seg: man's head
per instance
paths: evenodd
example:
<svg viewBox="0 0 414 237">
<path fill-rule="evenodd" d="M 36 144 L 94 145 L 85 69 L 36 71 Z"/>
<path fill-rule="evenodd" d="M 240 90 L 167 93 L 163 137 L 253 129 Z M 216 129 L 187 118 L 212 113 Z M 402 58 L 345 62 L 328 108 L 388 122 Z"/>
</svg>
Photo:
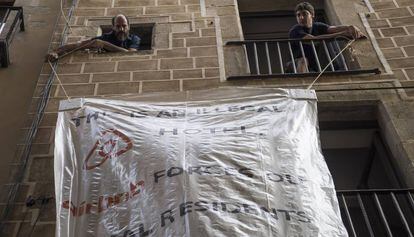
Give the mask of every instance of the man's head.
<svg viewBox="0 0 414 237">
<path fill-rule="evenodd" d="M 309 28 L 311 28 L 313 23 L 313 19 L 315 15 L 314 7 L 309 3 L 307 2 L 302 2 L 297 5 L 295 9 L 296 18 L 299 25 Z"/>
<path fill-rule="evenodd" d="M 127 39 L 129 32 L 129 22 L 128 18 L 124 15 L 123 14 L 119 14 L 112 18 L 112 28 L 118 40 L 123 41 Z"/>
</svg>

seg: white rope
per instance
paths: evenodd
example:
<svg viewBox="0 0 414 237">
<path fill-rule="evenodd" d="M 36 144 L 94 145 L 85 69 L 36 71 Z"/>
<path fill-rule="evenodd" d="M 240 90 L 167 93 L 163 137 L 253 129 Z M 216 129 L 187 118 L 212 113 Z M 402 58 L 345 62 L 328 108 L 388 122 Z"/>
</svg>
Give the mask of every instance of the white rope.
<svg viewBox="0 0 414 237">
<path fill-rule="evenodd" d="M 310 90 L 320 77 L 333 62 L 333 61 L 345 51 L 355 40 L 356 39 L 352 39 L 337 55 L 333 58 L 319 74 L 315 79 L 307 88 L 307 90 Z"/>
<path fill-rule="evenodd" d="M 53 66 L 50 61 L 49 59 L 48 62 L 50 66 L 58 81 L 65 95 L 70 102 L 70 98 L 67 93 L 60 79 L 59 78 L 59 77 Z"/>
</svg>

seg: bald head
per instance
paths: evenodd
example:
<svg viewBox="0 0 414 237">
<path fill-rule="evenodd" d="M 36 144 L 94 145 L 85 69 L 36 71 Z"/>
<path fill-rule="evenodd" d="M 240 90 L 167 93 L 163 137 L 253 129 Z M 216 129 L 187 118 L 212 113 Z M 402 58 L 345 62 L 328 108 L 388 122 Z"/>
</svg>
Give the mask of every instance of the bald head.
<svg viewBox="0 0 414 237">
<path fill-rule="evenodd" d="M 119 14 L 112 18 L 112 27 L 118 40 L 123 41 L 128 37 L 129 31 L 129 22 L 128 18 L 124 15 L 123 14 Z"/>
<path fill-rule="evenodd" d="M 126 20 L 128 25 L 129 25 L 129 21 L 128 17 L 127 17 L 123 14 L 119 14 L 115 16 L 112 18 L 112 25 L 114 26 L 116 21 L 118 18 L 122 18 Z"/>
</svg>

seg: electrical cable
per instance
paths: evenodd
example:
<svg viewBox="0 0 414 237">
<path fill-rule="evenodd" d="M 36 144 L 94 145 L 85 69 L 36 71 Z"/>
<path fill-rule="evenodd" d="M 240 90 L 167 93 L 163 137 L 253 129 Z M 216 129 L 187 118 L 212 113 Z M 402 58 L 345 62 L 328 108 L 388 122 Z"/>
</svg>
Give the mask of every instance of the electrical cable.
<svg viewBox="0 0 414 237">
<path fill-rule="evenodd" d="M 70 23 L 68 19 L 67 19 L 63 10 L 63 0 L 61 0 L 60 3 L 61 3 L 60 6 L 61 13 L 66 23 L 65 27 L 66 25 L 69 29 L 69 32 L 72 33 L 73 31 L 70 25 Z"/>
</svg>

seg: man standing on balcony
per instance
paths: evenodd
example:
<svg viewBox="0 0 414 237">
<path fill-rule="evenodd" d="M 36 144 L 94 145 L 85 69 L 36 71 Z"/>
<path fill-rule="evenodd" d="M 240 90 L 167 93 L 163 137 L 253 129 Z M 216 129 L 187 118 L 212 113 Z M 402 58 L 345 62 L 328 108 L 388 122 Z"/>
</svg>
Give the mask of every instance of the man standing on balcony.
<svg viewBox="0 0 414 237">
<path fill-rule="evenodd" d="M 140 38 L 134 34 L 130 34 L 129 31 L 130 27 L 128 18 L 124 14 L 119 14 L 112 18 L 112 31 L 97 37 L 77 43 L 70 44 L 64 45 L 60 47 L 55 51 L 47 55 L 46 60 L 54 61 L 66 55 L 81 49 L 86 49 L 103 50 L 109 52 L 120 52 L 137 51 L 139 47 L 140 42 Z"/>
<path fill-rule="evenodd" d="M 289 30 L 289 38 L 294 39 L 330 39 L 338 37 L 344 37 L 352 39 L 358 39 L 367 37 L 354 25 L 346 26 L 331 26 L 321 22 L 314 22 L 315 12 L 314 8 L 309 2 L 302 2 L 297 5 L 295 9 L 296 18 L 298 23 Z M 303 73 L 311 71 L 318 71 L 315 55 L 311 44 L 303 42 L 303 49 L 305 56 L 304 58 L 299 43 L 292 43 L 292 48 L 298 73 Z"/>
</svg>

